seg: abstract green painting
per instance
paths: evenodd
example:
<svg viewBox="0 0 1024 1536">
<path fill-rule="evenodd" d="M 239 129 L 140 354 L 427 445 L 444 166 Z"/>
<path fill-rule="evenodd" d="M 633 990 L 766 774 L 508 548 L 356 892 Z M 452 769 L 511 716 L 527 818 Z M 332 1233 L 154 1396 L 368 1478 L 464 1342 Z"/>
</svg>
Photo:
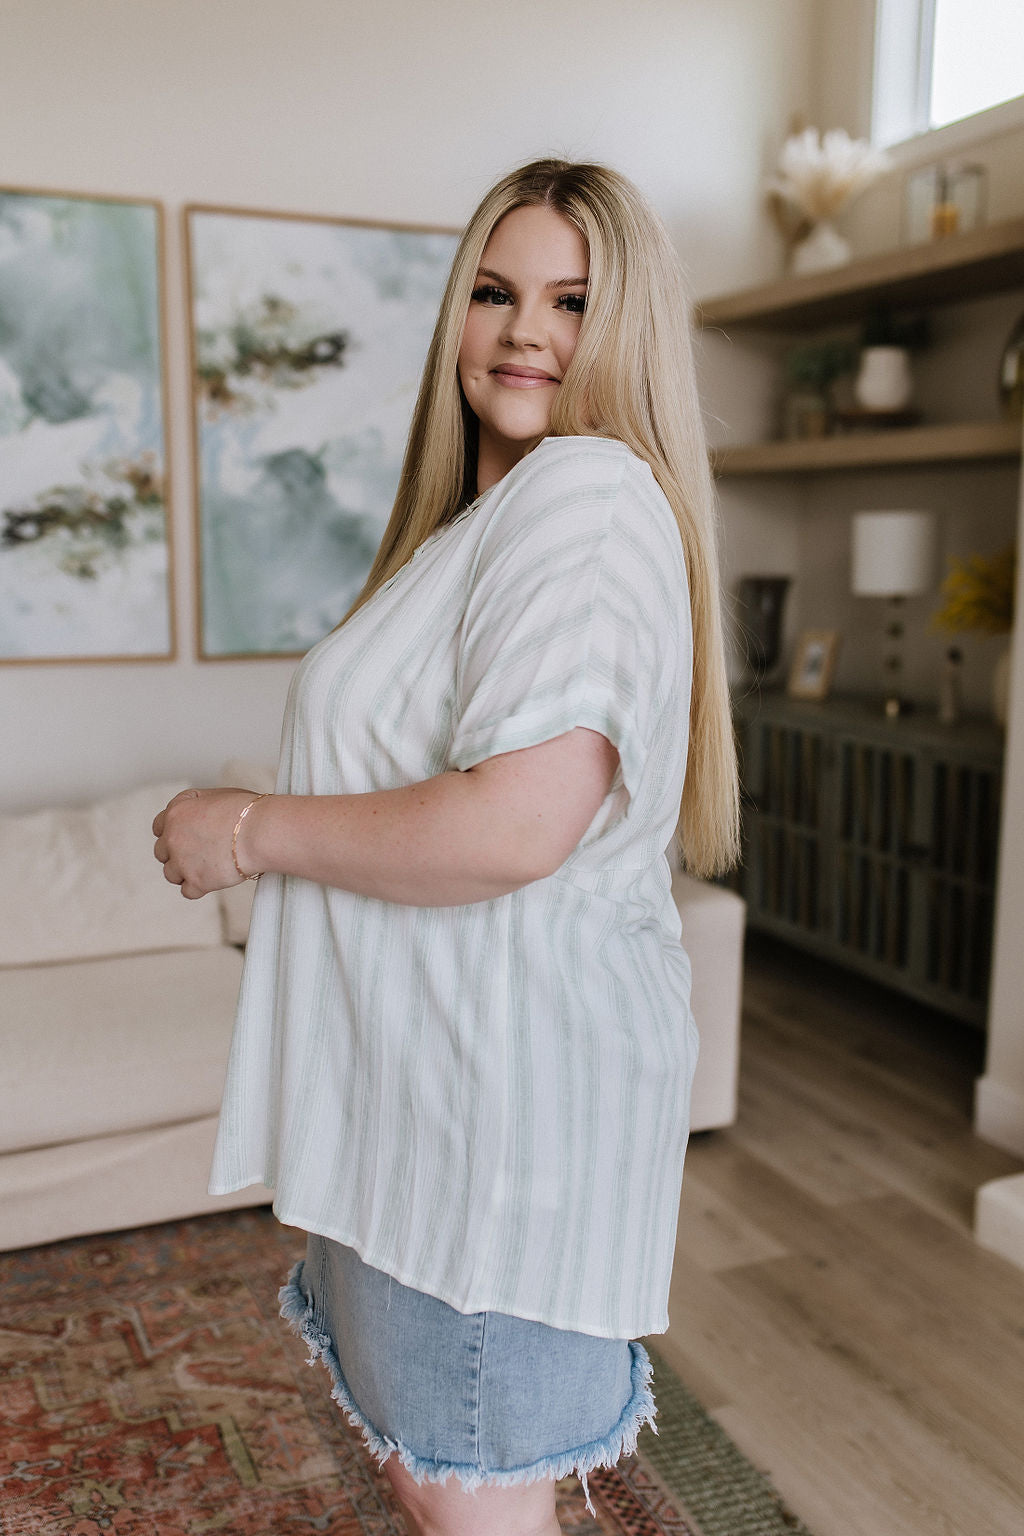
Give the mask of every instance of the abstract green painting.
<svg viewBox="0 0 1024 1536">
<path fill-rule="evenodd" d="M 304 652 L 338 623 L 362 587 L 391 511 L 419 380 L 456 242 L 452 232 L 194 207 L 188 211 L 196 436 L 197 541 L 200 555 L 199 652 L 205 657 L 290 655 Z"/>
<path fill-rule="evenodd" d="M 0 662 L 168 657 L 174 650 L 165 480 L 165 442 L 161 344 L 160 212 L 153 203 L 0 190 Z"/>
</svg>

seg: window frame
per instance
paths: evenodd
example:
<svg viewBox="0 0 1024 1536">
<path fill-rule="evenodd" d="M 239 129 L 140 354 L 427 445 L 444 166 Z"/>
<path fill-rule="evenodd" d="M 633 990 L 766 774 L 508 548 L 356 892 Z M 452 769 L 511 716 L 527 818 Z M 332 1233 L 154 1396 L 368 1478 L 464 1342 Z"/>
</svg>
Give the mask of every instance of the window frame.
<svg viewBox="0 0 1024 1536">
<path fill-rule="evenodd" d="M 874 57 L 872 74 L 871 141 L 876 147 L 885 148 L 896 162 L 906 164 L 968 149 L 976 142 L 1024 126 L 1024 94 L 936 128 L 928 126 L 934 39 L 935 0 L 875 0 Z"/>
</svg>

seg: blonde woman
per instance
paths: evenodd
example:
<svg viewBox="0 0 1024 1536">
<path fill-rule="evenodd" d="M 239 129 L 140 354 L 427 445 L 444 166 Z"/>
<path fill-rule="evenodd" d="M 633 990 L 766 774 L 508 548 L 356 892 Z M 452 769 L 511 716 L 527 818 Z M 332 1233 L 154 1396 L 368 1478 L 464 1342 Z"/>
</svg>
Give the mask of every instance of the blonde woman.
<svg viewBox="0 0 1024 1536">
<path fill-rule="evenodd" d="M 347 618 L 299 666 L 288 700 L 277 794 L 198 790 L 176 798 L 153 823 L 165 876 L 191 898 L 260 874 L 211 1187 L 225 1193 L 262 1180 L 275 1188 L 277 1216 L 309 1233 L 307 1255 L 282 1292 L 283 1312 L 330 1368 L 336 1398 L 388 1472 L 411 1531 L 422 1536 L 555 1536 L 555 1479 L 616 1462 L 654 1414 L 650 1362 L 637 1336 L 664 1331 L 697 1036 L 665 851 L 678 827 L 684 864 L 703 876 L 728 867 L 737 855 L 737 780 L 722 647 L 713 499 L 676 258 L 660 222 L 629 182 L 602 166 L 541 160 L 507 176 L 482 200 L 456 254 L 424 374 L 393 514 L 363 593 Z"/>
</svg>

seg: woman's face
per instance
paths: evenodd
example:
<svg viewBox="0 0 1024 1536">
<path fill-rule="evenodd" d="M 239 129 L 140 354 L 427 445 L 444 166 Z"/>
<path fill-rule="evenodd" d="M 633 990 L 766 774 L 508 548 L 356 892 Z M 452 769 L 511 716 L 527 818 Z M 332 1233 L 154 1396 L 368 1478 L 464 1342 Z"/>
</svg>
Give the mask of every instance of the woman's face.
<svg viewBox="0 0 1024 1536">
<path fill-rule="evenodd" d="M 586 245 L 580 232 L 560 214 L 545 206 L 526 206 L 506 214 L 493 230 L 483 253 L 465 323 L 458 359 L 459 378 L 468 403 L 480 423 L 477 492 L 489 489 L 548 433 L 555 394 L 574 353 L 585 303 L 589 266 Z"/>
</svg>

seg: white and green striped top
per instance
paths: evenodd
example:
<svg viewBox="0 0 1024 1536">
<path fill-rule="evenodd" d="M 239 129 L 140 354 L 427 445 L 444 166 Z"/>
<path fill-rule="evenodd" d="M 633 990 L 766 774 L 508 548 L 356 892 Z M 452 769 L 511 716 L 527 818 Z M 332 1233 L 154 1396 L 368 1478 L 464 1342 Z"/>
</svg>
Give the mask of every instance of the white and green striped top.
<svg viewBox="0 0 1024 1536">
<path fill-rule="evenodd" d="M 286 709 L 278 792 L 308 794 L 358 793 L 405 785 L 585 726 L 605 734 L 621 754 L 615 782 L 580 843 L 556 873 L 496 900 L 434 909 L 389 903 L 291 877 L 264 876 L 257 890 L 211 1184 L 215 1194 L 266 1181 L 281 1221 L 352 1245 L 369 1264 L 466 1312 L 492 1309 L 599 1336 L 630 1337 L 664 1331 L 697 1036 L 689 1005 L 690 975 L 665 856 L 677 820 L 687 748 L 692 644 L 685 566 L 676 521 L 648 466 L 615 440 L 577 437 L 545 440 L 457 520 L 435 533 L 350 621 L 314 648 L 297 669 Z"/>
</svg>

